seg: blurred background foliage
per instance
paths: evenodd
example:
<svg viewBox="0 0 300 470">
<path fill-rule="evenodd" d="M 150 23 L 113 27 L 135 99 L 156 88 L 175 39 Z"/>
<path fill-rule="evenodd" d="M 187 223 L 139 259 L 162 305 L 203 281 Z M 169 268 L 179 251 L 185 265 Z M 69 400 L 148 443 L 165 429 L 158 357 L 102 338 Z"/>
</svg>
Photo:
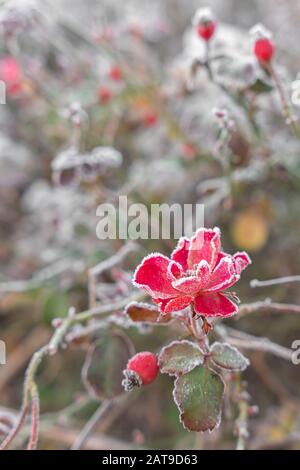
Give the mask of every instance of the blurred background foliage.
<svg viewBox="0 0 300 470">
<path fill-rule="evenodd" d="M 281 116 L 280 102 L 272 81 L 259 70 L 252 55 L 248 30 L 254 23 L 263 22 L 273 32 L 277 49 L 276 66 L 288 98 L 300 67 L 298 46 L 300 14 L 300 4 L 294 1 L 268 0 L 147 1 L 143 0 L 72 0 L 32 1 L 1 1 L 0 79 L 9 81 L 5 67 L 8 58 L 13 58 L 19 66 L 19 88 L 11 90 L 7 84 L 7 101 L 0 109 L 0 338 L 7 343 L 8 363 L 0 368 L 0 407 L 15 411 L 19 408 L 24 371 L 32 354 L 50 338 L 53 318 L 66 315 L 72 305 L 78 312 L 88 307 L 88 269 L 116 252 L 123 243 L 118 240 L 100 241 L 96 236 L 96 206 L 102 202 L 114 202 L 121 193 L 127 195 L 130 202 L 157 203 L 205 203 L 205 224 L 222 228 L 225 251 L 248 250 L 253 261 L 238 288 L 238 294 L 245 303 L 271 298 L 275 301 L 299 304 L 299 287 L 296 283 L 251 290 L 250 279 L 267 279 L 299 273 L 300 206 L 299 201 L 300 177 L 299 143 Z M 172 380 L 162 375 L 156 383 L 133 395 L 98 427 L 99 440 L 88 446 L 142 445 L 155 448 L 232 448 L 235 440 L 232 430 L 235 411 L 226 403 L 221 428 L 210 435 L 187 433 L 178 421 L 178 411 L 171 398 Z M 249 447 L 298 446 L 299 440 L 290 442 L 290 432 L 300 433 L 299 392 L 300 388 L 299 367 L 262 353 L 253 352 L 248 354 L 252 365 L 245 374 L 252 400 L 261 410 L 250 422 Z M 82 385 L 80 373 L 90 338 L 75 344 L 44 363 L 38 376 L 42 407 L 42 448 L 68 448 L 97 405 Z M 257 312 L 227 323 L 258 336 L 265 336 L 289 348 L 295 339 L 300 339 L 299 315 Z M 140 242 L 141 250 L 130 257 L 119 272 L 113 272 L 96 294 L 99 302 L 130 292 L 130 275 L 142 257 L 152 251 L 171 252 L 174 240 L 145 240 Z M 210 81 L 204 66 L 193 67 L 204 55 L 203 45 L 191 29 L 191 18 L 198 7 L 207 5 L 213 9 L 220 22 L 212 47 L 212 54 L 221 57 L 212 63 L 214 80 Z M 161 346 L 179 334 L 175 327 L 143 331 L 130 327 L 128 333 L 137 350 L 158 351 Z M 224 109 L 235 126 L 228 130 L 213 112 L 215 108 Z M 86 159 L 94 149 L 103 146 L 111 148 L 112 152 L 96 154 L 97 165 L 90 167 Z M 66 155 L 77 159 L 74 167 L 66 163 Z M 119 292 L 106 290 L 108 283 L 114 283 Z M 118 159 L 113 148 L 122 154 L 122 161 Z M 16 445 L 22 445 L 26 429 Z"/>
</svg>

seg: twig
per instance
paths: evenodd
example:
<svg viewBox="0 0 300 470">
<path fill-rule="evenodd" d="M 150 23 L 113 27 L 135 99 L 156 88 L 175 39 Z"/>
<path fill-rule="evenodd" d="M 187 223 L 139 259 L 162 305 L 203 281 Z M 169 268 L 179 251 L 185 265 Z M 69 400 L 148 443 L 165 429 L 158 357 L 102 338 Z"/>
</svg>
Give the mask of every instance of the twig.
<svg viewBox="0 0 300 470">
<path fill-rule="evenodd" d="M 287 124 L 292 130 L 295 136 L 300 140 L 300 133 L 299 126 L 297 122 L 297 118 L 296 118 L 286 97 L 284 89 L 278 74 L 275 69 L 271 63 L 265 63 L 265 67 L 270 74 L 273 79 L 279 96 L 281 107 L 282 114 L 285 119 Z"/>
<path fill-rule="evenodd" d="M 24 403 L 21 409 L 19 417 L 16 424 L 12 429 L 5 439 L 3 441 L 0 446 L 0 450 L 3 450 L 7 448 L 17 435 L 23 424 L 27 415 L 28 409 L 28 404 Z"/>
<path fill-rule="evenodd" d="M 86 441 L 89 437 L 98 423 L 107 412 L 112 408 L 114 401 L 112 400 L 106 400 L 100 405 L 96 411 L 92 416 L 78 436 L 71 448 L 71 450 L 78 450 L 82 448 Z"/>
<path fill-rule="evenodd" d="M 234 346 L 242 348 L 242 349 L 255 350 L 272 353 L 274 355 L 288 361 L 292 361 L 292 351 L 289 349 L 270 341 L 268 338 L 262 338 L 253 336 L 246 333 L 240 332 L 232 328 L 219 325 L 215 327 L 215 332 L 222 338 L 230 343 Z"/>
<path fill-rule="evenodd" d="M 100 434 L 96 434 L 98 435 L 88 437 L 83 449 L 100 451 L 101 450 L 127 450 L 133 448 L 133 445 L 129 442 L 122 441 L 118 439 Z M 44 427 L 42 424 L 40 432 L 42 436 L 49 440 L 59 443 L 61 445 L 63 444 L 67 447 L 71 446 L 80 431 L 75 428 L 69 429 L 65 427 L 55 425 Z"/>
<path fill-rule="evenodd" d="M 289 276 L 271 279 L 269 280 L 259 281 L 261 280 L 254 279 L 250 282 L 250 286 L 253 288 L 260 287 L 270 286 L 288 283 L 295 282 L 300 282 L 300 275 L 296 275 L 292 276 Z"/>
<path fill-rule="evenodd" d="M 34 450 L 37 448 L 38 438 L 39 419 L 40 413 L 40 405 L 39 396 L 37 388 L 35 384 L 34 385 L 33 383 L 31 392 L 32 396 L 31 421 L 31 427 L 30 438 L 27 449 L 30 450 Z"/>
<path fill-rule="evenodd" d="M 38 349 L 47 341 L 49 337 L 49 333 L 44 326 L 37 326 L 22 342 L 20 339 L 18 347 L 17 345 L 9 356 L 9 360 L 7 366 L 1 370 L 0 383 L 0 392 L 7 385 L 14 375 L 18 373 L 30 359 L 34 352 Z"/>
<path fill-rule="evenodd" d="M 99 263 L 95 266 L 89 270 L 89 304 L 90 308 L 94 308 L 96 304 L 96 290 L 97 276 L 119 264 L 131 253 L 138 250 L 138 246 L 135 242 L 130 241 L 122 247 L 119 251 L 109 258 Z"/>
<path fill-rule="evenodd" d="M 15 292 L 24 292 L 39 287 L 46 282 L 59 275 L 66 271 L 71 270 L 77 272 L 83 271 L 84 267 L 80 261 L 72 261 L 68 259 L 63 259 L 56 262 L 51 265 L 46 267 L 41 270 L 35 275 L 30 279 L 26 280 L 14 281 L 0 282 L 0 293 Z"/>
<path fill-rule="evenodd" d="M 246 446 L 246 440 L 249 434 L 248 431 L 248 420 L 249 412 L 248 414 L 249 404 L 249 396 L 246 390 L 246 385 L 242 382 L 240 374 L 237 374 L 236 385 L 238 397 L 238 403 L 239 413 L 238 417 L 236 421 L 236 432 L 238 437 L 237 441 L 236 450 L 245 450 Z"/>
<path fill-rule="evenodd" d="M 268 298 L 264 300 L 247 304 L 242 304 L 239 308 L 239 315 L 235 318 L 237 319 L 244 316 L 244 315 L 258 311 L 274 311 L 284 313 L 300 313 L 300 306 L 292 304 L 281 303 L 273 302 Z"/>
</svg>

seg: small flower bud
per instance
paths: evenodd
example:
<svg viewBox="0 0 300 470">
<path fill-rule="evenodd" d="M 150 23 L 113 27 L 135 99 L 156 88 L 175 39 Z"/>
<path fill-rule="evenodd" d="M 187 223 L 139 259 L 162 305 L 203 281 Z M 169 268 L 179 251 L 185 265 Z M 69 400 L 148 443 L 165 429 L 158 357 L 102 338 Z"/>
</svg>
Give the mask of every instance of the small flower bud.
<svg viewBox="0 0 300 470">
<path fill-rule="evenodd" d="M 126 370 L 123 372 L 125 377 L 122 383 L 123 386 L 126 391 L 129 391 L 136 386 L 146 385 L 152 382 L 156 379 L 159 369 L 156 355 L 150 352 L 139 352 L 128 361 Z"/>
<path fill-rule="evenodd" d="M 210 8 L 201 8 L 196 11 L 193 20 L 193 24 L 199 37 L 208 42 L 212 37 L 214 35 L 217 24 L 216 19 L 213 13 Z"/>
</svg>

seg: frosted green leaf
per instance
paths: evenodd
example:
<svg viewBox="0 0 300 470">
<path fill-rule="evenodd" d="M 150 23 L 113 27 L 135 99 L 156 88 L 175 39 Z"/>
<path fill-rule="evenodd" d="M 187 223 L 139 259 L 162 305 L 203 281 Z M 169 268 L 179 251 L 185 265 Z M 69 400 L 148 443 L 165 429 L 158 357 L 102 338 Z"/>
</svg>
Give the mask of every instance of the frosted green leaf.
<svg viewBox="0 0 300 470">
<path fill-rule="evenodd" d="M 220 376 L 208 368 L 203 366 L 198 366 L 190 372 L 175 379 L 174 398 L 180 412 L 180 419 L 183 425 L 187 430 L 199 432 L 212 431 L 215 427 L 219 425 L 221 417 L 221 411 L 224 388 L 223 382 Z"/>
<path fill-rule="evenodd" d="M 211 357 L 214 363 L 218 366 L 228 370 L 237 371 L 241 371 L 246 369 L 249 365 L 249 361 L 239 350 L 232 346 L 226 343 L 215 342 L 211 348 Z"/>
<path fill-rule="evenodd" d="M 167 346 L 162 349 L 159 355 L 158 360 L 161 373 L 165 373 L 171 375 L 176 375 L 174 376 L 185 374 L 189 372 L 199 365 L 203 363 L 203 353 L 197 345 L 187 340 L 181 341 L 174 341 Z"/>
</svg>

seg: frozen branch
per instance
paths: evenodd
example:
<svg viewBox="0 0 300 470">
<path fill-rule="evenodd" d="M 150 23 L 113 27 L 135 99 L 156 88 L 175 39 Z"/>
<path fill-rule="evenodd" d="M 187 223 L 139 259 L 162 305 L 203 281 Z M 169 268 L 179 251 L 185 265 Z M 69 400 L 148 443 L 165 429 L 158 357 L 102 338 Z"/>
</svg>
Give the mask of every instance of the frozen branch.
<svg viewBox="0 0 300 470">
<path fill-rule="evenodd" d="M 295 275 L 293 276 L 289 276 L 271 279 L 269 280 L 259 281 L 261 280 L 254 279 L 250 282 L 250 286 L 253 288 L 260 287 L 264 287 L 282 284 L 296 282 L 300 282 L 300 275 Z"/>
</svg>

